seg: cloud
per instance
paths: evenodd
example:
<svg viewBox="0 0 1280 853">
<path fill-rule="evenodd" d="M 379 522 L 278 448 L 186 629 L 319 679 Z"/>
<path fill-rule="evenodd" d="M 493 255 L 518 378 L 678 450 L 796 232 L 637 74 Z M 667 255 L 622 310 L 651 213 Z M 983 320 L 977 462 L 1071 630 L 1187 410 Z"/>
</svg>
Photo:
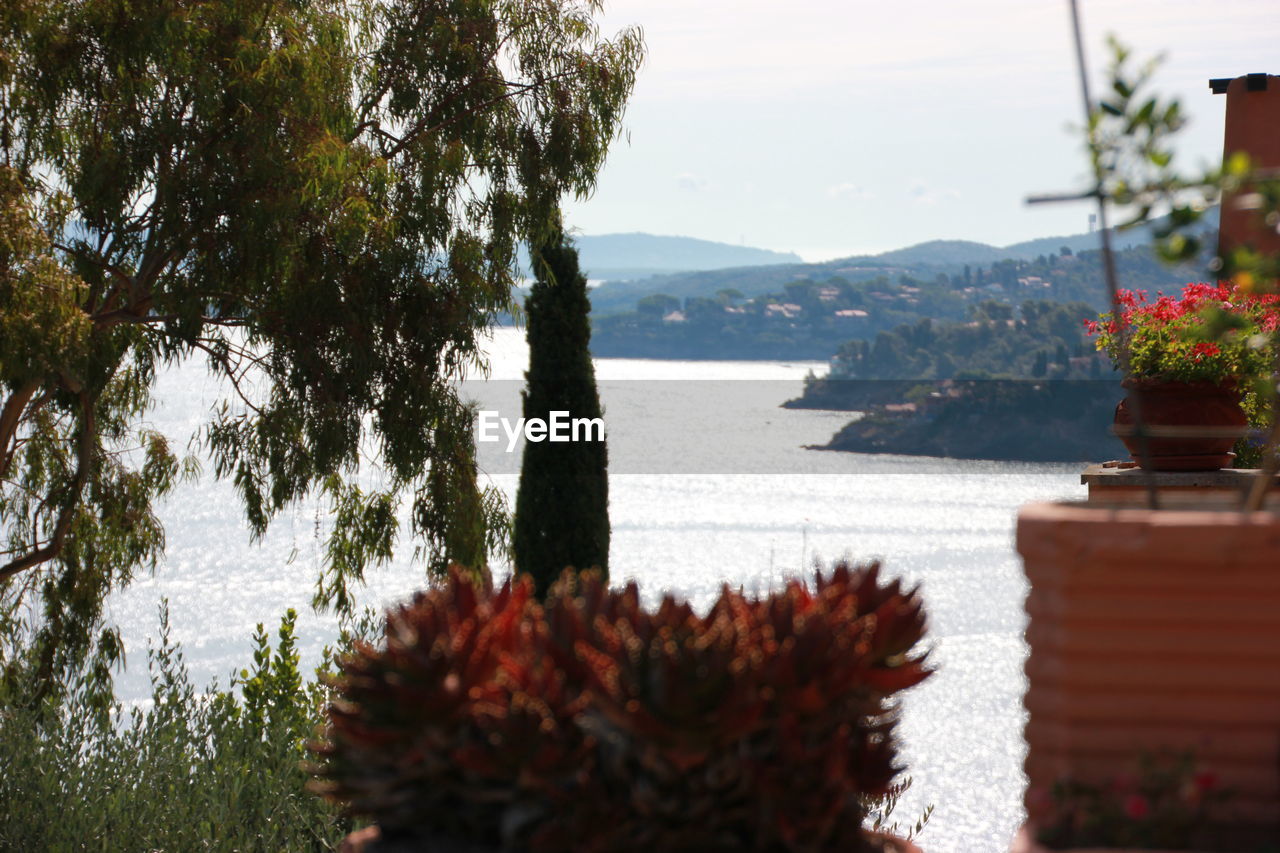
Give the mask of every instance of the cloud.
<svg viewBox="0 0 1280 853">
<path fill-rule="evenodd" d="M 849 182 L 829 186 L 826 191 L 827 195 L 832 198 L 856 201 L 865 201 L 875 199 L 875 194 L 860 185 Z"/>
<path fill-rule="evenodd" d="M 934 187 L 921 180 L 915 180 L 910 183 L 907 193 L 908 198 L 914 203 L 923 206 L 935 206 L 943 202 L 960 200 L 961 196 L 959 190 L 952 188 Z"/>
<path fill-rule="evenodd" d="M 678 186 L 683 190 L 691 192 L 699 192 L 707 187 L 707 181 L 692 173 L 686 172 L 679 174 L 676 178 Z"/>
</svg>

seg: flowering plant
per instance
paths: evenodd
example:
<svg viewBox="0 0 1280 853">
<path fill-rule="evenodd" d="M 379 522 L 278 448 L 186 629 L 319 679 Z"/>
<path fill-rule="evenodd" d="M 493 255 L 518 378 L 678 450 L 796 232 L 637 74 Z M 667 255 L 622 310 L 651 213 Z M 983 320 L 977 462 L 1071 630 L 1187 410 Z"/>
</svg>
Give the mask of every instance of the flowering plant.
<svg viewBox="0 0 1280 853">
<path fill-rule="evenodd" d="M 1226 383 L 1270 374 L 1272 363 L 1272 336 L 1280 319 L 1280 295 L 1254 293 L 1247 279 L 1234 284 L 1188 283 L 1179 298 L 1159 293 L 1154 301 L 1149 301 L 1146 291 L 1119 291 L 1120 317 L 1111 311 L 1085 323 L 1088 333 L 1097 338 L 1097 348 L 1108 353 L 1117 369 L 1123 366 L 1121 328 L 1128 328 L 1128 369 L 1130 377 L 1168 381 Z"/>
<path fill-rule="evenodd" d="M 1078 847 L 1112 847 L 1146 849 L 1191 849 L 1210 827 L 1210 809 L 1230 796 L 1219 787 L 1215 773 L 1197 769 L 1190 753 L 1157 759 L 1146 755 L 1140 759 L 1138 775 L 1120 774 L 1103 787 L 1072 780 L 1060 780 L 1051 791 L 1032 792 L 1029 804 L 1033 819 L 1039 827 L 1038 841 L 1051 849 Z"/>
</svg>

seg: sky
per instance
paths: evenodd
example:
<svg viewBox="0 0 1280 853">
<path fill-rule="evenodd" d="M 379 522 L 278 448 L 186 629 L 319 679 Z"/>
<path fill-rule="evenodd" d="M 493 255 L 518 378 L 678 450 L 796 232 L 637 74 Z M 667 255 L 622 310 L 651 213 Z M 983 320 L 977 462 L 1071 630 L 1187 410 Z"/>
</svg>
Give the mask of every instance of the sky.
<svg viewBox="0 0 1280 853">
<path fill-rule="evenodd" d="M 1083 123 L 1067 0 L 605 0 L 604 32 L 635 24 L 642 28 L 648 52 L 618 139 L 591 198 L 566 204 L 568 223 L 585 235 L 631 232 L 686 236 L 797 253 L 809 261 L 884 251 L 935 239 L 965 239 L 998 245 L 1087 231 L 1089 204 L 1026 206 L 1026 196 L 1085 188 L 1087 166 L 1078 130 Z M 1191 121 L 1179 138 L 1177 162 L 1191 169 L 1221 158 L 1223 97 L 1210 94 L 1207 80 L 1256 72 L 1280 73 L 1280 7 L 1268 0 L 1082 0 L 1081 13 L 1095 93 L 1106 75 L 1106 35 L 1115 34 L 1141 58 L 1165 56 L 1154 82 L 1159 93 L 1178 96 Z"/>
</svg>

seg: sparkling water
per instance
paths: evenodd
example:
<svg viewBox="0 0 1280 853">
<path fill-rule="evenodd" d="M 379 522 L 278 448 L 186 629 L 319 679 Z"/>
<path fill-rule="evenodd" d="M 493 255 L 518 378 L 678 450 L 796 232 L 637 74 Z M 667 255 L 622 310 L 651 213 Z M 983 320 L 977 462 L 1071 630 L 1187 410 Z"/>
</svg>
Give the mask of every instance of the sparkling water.
<svg viewBox="0 0 1280 853">
<path fill-rule="evenodd" d="M 1016 508 L 1030 500 L 1082 497 L 1078 465 L 1005 463 L 808 451 L 803 446 L 823 443 L 851 417 L 846 413 L 781 409 L 778 404 L 800 394 L 804 374 L 825 369 L 814 363 L 665 361 L 602 359 L 596 361 L 610 444 L 611 575 L 615 583 L 635 579 L 650 601 L 669 591 L 706 607 L 724 583 L 762 592 L 820 559 L 881 560 L 887 572 L 920 586 L 926 603 L 935 676 L 903 696 L 903 764 L 915 783 L 896 815 L 907 825 L 927 803 L 937 807 L 920 841 L 930 853 L 1004 851 L 1022 817 L 1024 581 L 1011 541 Z M 123 628 L 130 667 L 118 680 L 121 698 L 138 701 L 148 694 L 144 652 L 157 631 L 157 603 L 168 599 L 174 636 L 182 643 L 195 683 L 226 682 L 233 671 L 250 663 L 250 638 L 257 622 L 272 630 L 287 607 L 299 609 L 298 642 L 309 664 L 336 635 L 335 619 L 309 611 L 329 520 L 326 504 L 306 501 L 283 514 L 260 542 L 253 543 L 231 485 L 213 480 L 209 464 L 196 483 L 184 485 L 159 508 L 169 542 L 163 567 L 109 600 L 109 616 Z M 198 361 L 168 370 L 160 379 L 153 423 L 183 447 L 224 391 Z M 528 359 L 521 331 L 501 328 L 488 343 L 492 366 L 488 382 L 466 385 L 478 404 L 518 418 L 520 381 Z M 387 567 L 371 570 L 361 601 L 381 608 L 424 585 L 423 568 L 410 560 L 413 542 L 401 542 L 400 555 Z M 478 447 L 481 471 L 514 502 L 520 447 L 507 454 L 505 441 Z"/>
</svg>

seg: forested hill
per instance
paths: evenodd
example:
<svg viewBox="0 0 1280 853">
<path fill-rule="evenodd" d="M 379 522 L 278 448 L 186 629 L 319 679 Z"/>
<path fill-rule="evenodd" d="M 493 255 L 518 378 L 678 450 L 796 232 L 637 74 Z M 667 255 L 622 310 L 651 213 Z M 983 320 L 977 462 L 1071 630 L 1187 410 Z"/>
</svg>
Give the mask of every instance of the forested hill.
<svg viewBox="0 0 1280 853">
<path fill-rule="evenodd" d="M 803 396 L 788 407 L 853 410 L 866 413 L 836 434 L 826 448 L 866 453 L 900 453 L 969 458 L 1051 461 L 1100 460 L 1121 455 L 1122 450 L 1107 428 L 1122 390 L 1104 354 L 1095 351 L 1079 320 L 1091 311 L 1089 305 L 1028 300 L 1016 310 L 997 302 L 979 303 L 965 322 L 935 322 L 927 319 L 877 334 L 874 341 L 850 341 L 832 358 L 830 376 L 807 379 Z"/>
<path fill-rule="evenodd" d="M 968 320 L 959 322 L 937 322 L 927 319 L 878 333 L 873 341 L 857 340 L 844 344 L 831 359 L 831 379 L 876 380 L 975 378 L 1013 378 L 1102 379 L 1101 364 L 1105 361 L 1085 334 L 1082 319 L 1093 313 L 1089 305 L 1080 302 L 1060 303 L 1029 299 L 1016 310 L 1003 303 L 988 301 L 974 307 Z"/>
<path fill-rule="evenodd" d="M 971 273 L 1020 262 L 1027 263 L 1067 253 L 1085 258 L 1096 255 L 1099 235 L 1091 233 L 1042 238 L 1000 247 L 970 241 L 936 240 L 872 256 L 860 256 L 810 264 L 800 263 L 797 257 L 774 253 L 768 262 L 751 262 L 726 258 L 728 269 L 713 269 L 710 262 L 714 254 L 700 256 L 708 264 L 683 267 L 691 272 L 668 275 L 610 275 L 607 269 L 625 257 L 647 265 L 679 266 L 673 261 L 662 260 L 659 253 L 651 255 L 630 255 L 586 254 L 606 248 L 605 238 L 578 238 L 584 253 L 583 265 L 593 279 L 607 279 L 606 283 L 591 292 L 593 313 L 598 316 L 631 311 L 640 298 L 661 293 L 683 300 L 688 297 L 712 298 L 720 290 L 734 289 L 749 297 L 780 291 L 789 282 L 804 279 L 819 281 L 837 277 L 853 282 L 885 276 L 892 278 L 904 275 L 929 281 L 943 275 L 953 278 L 963 275 L 966 265 Z M 1120 250 L 1151 244 L 1148 230 L 1112 232 L 1113 248 Z M 1205 219 L 1208 228 L 1216 227 L 1214 210 Z M 724 250 L 755 251 L 742 247 L 724 246 Z M 638 239 L 649 235 L 612 235 Z M 1182 276 L 1199 277 L 1194 271 L 1185 271 Z M 643 243 L 635 242 L 635 251 L 640 253 Z M 1103 292 L 1100 281 L 1094 297 Z M 679 238 L 652 238 L 666 241 Z"/>
<path fill-rule="evenodd" d="M 1107 300 L 1098 251 L 1074 254 L 1068 250 L 1027 261 L 1007 259 L 988 265 L 963 265 L 953 273 L 925 273 L 905 267 L 824 267 L 826 274 L 817 274 L 813 266 L 802 268 L 809 273 L 769 286 L 763 268 L 699 274 L 700 295 L 709 281 L 725 285 L 703 296 L 664 292 L 643 295 L 623 313 L 593 315 L 592 349 L 596 356 L 710 359 L 829 359 L 850 340 L 873 341 L 877 334 L 925 319 L 967 321 L 986 303 L 999 304 L 1012 311 L 1025 302 L 1082 303 L 1075 321 L 1104 308 Z M 1199 276 L 1191 269 L 1169 270 L 1157 261 L 1148 247 L 1136 247 L 1116 253 L 1117 269 L 1127 288 L 1174 291 Z"/>
</svg>

